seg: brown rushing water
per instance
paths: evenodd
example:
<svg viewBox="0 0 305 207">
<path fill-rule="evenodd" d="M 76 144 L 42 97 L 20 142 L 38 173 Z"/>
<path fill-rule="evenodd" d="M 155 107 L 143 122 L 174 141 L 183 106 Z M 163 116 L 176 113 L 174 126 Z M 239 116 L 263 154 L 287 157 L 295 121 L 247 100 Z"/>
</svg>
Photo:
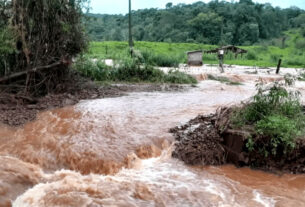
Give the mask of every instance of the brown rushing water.
<svg viewBox="0 0 305 207">
<path fill-rule="evenodd" d="M 41 113 L 36 121 L 16 129 L 9 128 L 4 126 L 0 127 L 0 206 L 37 207 L 61 206 L 65 207 L 98 206 L 299 206 L 305 206 L 305 175 L 285 175 L 279 176 L 246 168 L 238 169 L 232 166 L 214 167 L 190 167 L 177 160 L 171 158 L 171 154 L 173 137 L 168 133 L 168 129 L 185 122 L 201 113 L 209 113 L 215 111 L 216 107 L 237 103 L 250 97 L 254 92 L 254 82 L 240 86 L 230 86 L 211 81 L 203 81 L 198 87 L 185 92 L 165 93 L 156 92 L 152 93 L 132 93 L 124 97 L 84 101 L 74 107 L 68 107 Z"/>
</svg>

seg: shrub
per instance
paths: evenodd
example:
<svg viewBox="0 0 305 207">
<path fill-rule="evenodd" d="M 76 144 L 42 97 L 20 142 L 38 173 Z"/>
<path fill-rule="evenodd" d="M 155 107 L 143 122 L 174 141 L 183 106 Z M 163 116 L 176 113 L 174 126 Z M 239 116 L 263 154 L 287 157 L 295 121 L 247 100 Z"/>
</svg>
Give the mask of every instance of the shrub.
<svg viewBox="0 0 305 207">
<path fill-rule="evenodd" d="M 114 67 L 109 67 L 102 61 L 95 62 L 87 58 L 82 57 L 78 59 L 74 66 L 75 69 L 80 72 L 83 76 L 88 77 L 96 81 L 112 81 L 135 82 L 155 82 L 164 83 L 187 84 L 192 84 L 197 83 L 196 79 L 184 73 L 177 71 L 170 71 L 167 75 L 162 71 L 151 66 L 146 64 L 141 64 L 140 60 L 136 58 L 132 59 L 128 58 L 123 59 L 117 62 Z"/>
<path fill-rule="evenodd" d="M 165 75 L 164 82 L 170 83 L 181 84 L 196 84 L 197 82 L 197 80 L 191 76 L 179 71 L 169 71 L 169 73 Z"/>
<path fill-rule="evenodd" d="M 143 59 L 141 60 L 143 64 L 144 63 L 156 66 L 165 67 L 178 67 L 180 62 L 181 57 L 180 59 L 178 56 L 174 56 L 159 54 L 154 53 L 148 50 L 142 50 L 141 52 Z"/>
<path fill-rule="evenodd" d="M 246 59 L 251 60 L 257 60 L 258 58 L 255 52 L 250 50 L 247 54 L 246 57 Z"/>
<path fill-rule="evenodd" d="M 295 47 L 298 49 L 305 49 L 305 40 L 303 37 L 302 39 L 298 39 L 296 42 Z"/>
<path fill-rule="evenodd" d="M 283 87 L 276 84 L 270 89 L 266 93 L 259 85 L 257 94 L 253 97 L 253 101 L 249 104 L 242 110 L 242 114 L 244 118 L 245 124 L 253 124 L 267 116 L 268 116 L 274 113 L 280 113 L 285 116 L 293 118 L 295 115 L 299 115 L 301 113 L 302 109 L 299 98 L 299 93 L 289 92 Z"/>
<path fill-rule="evenodd" d="M 267 148 L 271 148 L 271 151 L 273 155 L 279 154 L 283 152 L 284 152 L 284 154 L 295 147 L 295 138 L 301 134 L 301 129 L 299 129 L 295 120 L 289 118 L 283 115 L 279 115 L 275 114 L 266 117 L 263 119 L 257 122 L 255 126 L 257 133 L 262 136 L 266 136 L 269 137 L 270 141 L 267 146 L 264 147 Z"/>
<path fill-rule="evenodd" d="M 268 90 L 263 90 L 262 86 L 259 84 L 257 94 L 253 97 L 253 101 L 241 109 L 235 111 L 232 118 L 233 127 L 243 127 L 244 125 L 253 126 L 258 137 L 264 137 L 268 140 L 263 147 L 263 151 L 265 155 L 272 153 L 273 155 L 280 154 L 284 154 L 289 150 L 294 148 L 296 138 L 304 133 L 305 119 L 299 97 L 300 93 L 298 92 L 288 91 L 280 84 L 277 83 Z M 253 150 L 254 143 L 251 144 L 247 143 L 248 150 Z"/>
<path fill-rule="evenodd" d="M 126 59 L 122 62 L 121 62 L 117 68 L 112 69 L 112 80 L 117 81 L 137 82 L 142 81 L 157 82 L 161 82 L 163 78 L 164 73 L 160 70 L 156 69 L 151 66 L 144 64 L 146 65 L 141 65 L 134 60 L 130 59 Z"/>
<path fill-rule="evenodd" d="M 74 64 L 74 68 L 82 74 L 83 76 L 88 77 L 95 81 L 102 81 L 109 80 L 111 75 L 110 67 L 105 64 L 104 62 L 100 61 L 96 62 L 87 58 L 82 57 L 77 60 L 78 61 Z"/>
</svg>

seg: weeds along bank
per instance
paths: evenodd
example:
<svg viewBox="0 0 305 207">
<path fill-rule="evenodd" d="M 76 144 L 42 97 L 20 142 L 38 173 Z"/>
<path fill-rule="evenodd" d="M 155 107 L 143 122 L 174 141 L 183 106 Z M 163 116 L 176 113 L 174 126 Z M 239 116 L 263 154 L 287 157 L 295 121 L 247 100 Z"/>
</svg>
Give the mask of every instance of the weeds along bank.
<svg viewBox="0 0 305 207">
<path fill-rule="evenodd" d="M 282 66 L 284 67 L 297 68 L 305 68 L 305 40 L 304 35 L 298 30 L 290 30 L 283 35 L 286 37 L 284 44 L 282 38 L 275 39 L 252 46 L 241 46 L 241 48 L 248 50 L 248 54 L 235 58 L 235 54 L 228 53 L 225 57 L 225 64 L 265 67 L 275 67 L 277 64 L 279 59 L 283 59 Z M 210 50 L 219 46 L 201 44 L 187 43 L 176 43 L 154 42 L 135 42 L 135 48 L 141 52 L 146 61 L 152 65 L 164 67 L 175 67 L 180 63 L 186 63 L 186 52 L 194 50 Z M 119 59 L 128 56 L 128 42 L 108 42 L 91 42 L 89 50 L 86 56 L 91 58 L 114 59 Z M 203 59 L 204 64 L 217 64 L 218 60 L 216 54 L 204 54 Z"/>
<path fill-rule="evenodd" d="M 74 68 L 78 71 L 84 76 L 90 78 L 95 81 L 104 82 L 141 82 L 162 83 L 185 84 L 196 84 L 197 80 L 191 76 L 182 72 L 176 71 L 170 71 L 167 73 L 155 68 L 151 65 L 145 61 L 143 57 L 136 56 L 135 58 L 126 57 L 114 62 L 113 66 L 106 65 L 102 59 L 95 61 L 89 58 L 82 57 L 78 59 L 74 65 Z"/>
</svg>

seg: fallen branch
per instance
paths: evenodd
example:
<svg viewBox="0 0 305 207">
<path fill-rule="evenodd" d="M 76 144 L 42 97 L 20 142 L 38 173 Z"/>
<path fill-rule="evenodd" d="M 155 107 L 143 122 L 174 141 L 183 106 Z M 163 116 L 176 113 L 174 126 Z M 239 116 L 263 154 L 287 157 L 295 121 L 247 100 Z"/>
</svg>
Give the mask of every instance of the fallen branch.
<svg viewBox="0 0 305 207">
<path fill-rule="evenodd" d="M 63 64 L 63 62 L 61 61 L 57 61 L 59 62 L 56 62 L 52 64 L 45 66 L 36 67 L 31 69 L 19 72 L 6 76 L 2 78 L 0 78 L 0 83 L 7 81 L 11 79 L 16 78 L 20 76 L 25 75 L 28 73 L 30 73 L 43 70 L 48 69 L 54 68 Z"/>
</svg>

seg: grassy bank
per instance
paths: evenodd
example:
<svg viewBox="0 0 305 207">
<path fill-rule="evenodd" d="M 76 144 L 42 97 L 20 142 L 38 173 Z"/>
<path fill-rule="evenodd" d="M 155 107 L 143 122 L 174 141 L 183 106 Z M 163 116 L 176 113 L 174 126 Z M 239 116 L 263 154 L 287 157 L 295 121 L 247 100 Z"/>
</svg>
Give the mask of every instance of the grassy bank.
<svg viewBox="0 0 305 207">
<path fill-rule="evenodd" d="M 298 138 L 303 137 L 305 133 L 304 129 L 305 123 L 305 118 L 303 108 L 300 99 L 300 92 L 287 90 L 285 86 L 293 84 L 294 81 L 288 77 L 286 77 L 286 85 L 276 83 L 269 89 L 263 88 L 263 85 L 258 85 L 257 92 L 252 101 L 241 108 L 237 109 L 233 114 L 232 119 L 233 127 L 240 129 L 253 129 L 254 133 L 248 139 L 247 147 L 250 152 L 254 150 L 262 153 L 267 157 L 272 154 L 274 156 L 279 155 L 283 155 L 295 148 Z"/>
<path fill-rule="evenodd" d="M 265 67 L 276 67 L 279 58 L 283 59 L 282 67 L 305 68 L 305 38 L 296 30 L 284 33 L 287 38 L 284 48 L 280 39 L 276 39 L 259 45 L 251 46 L 240 46 L 248 51 L 248 54 L 246 54 L 241 57 L 240 55 L 236 58 L 230 53 L 225 56 L 225 64 L 252 66 Z M 186 43 L 139 42 L 135 42 L 135 49 L 141 51 L 144 59 L 152 65 L 161 66 L 169 66 L 174 67 L 181 63 L 186 63 L 186 52 L 194 50 L 209 50 L 217 47 L 218 46 L 200 44 Z M 128 56 L 128 42 L 91 42 L 89 50 L 86 56 L 93 58 L 98 58 L 121 59 L 124 57 Z M 204 54 L 203 61 L 206 64 L 216 64 L 219 63 L 215 54 Z"/>
</svg>

